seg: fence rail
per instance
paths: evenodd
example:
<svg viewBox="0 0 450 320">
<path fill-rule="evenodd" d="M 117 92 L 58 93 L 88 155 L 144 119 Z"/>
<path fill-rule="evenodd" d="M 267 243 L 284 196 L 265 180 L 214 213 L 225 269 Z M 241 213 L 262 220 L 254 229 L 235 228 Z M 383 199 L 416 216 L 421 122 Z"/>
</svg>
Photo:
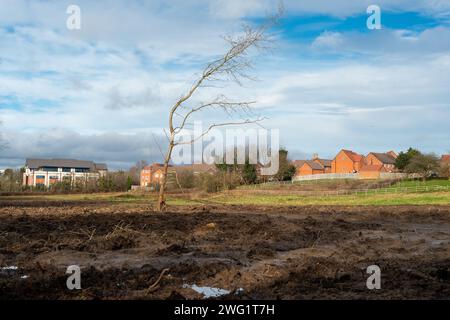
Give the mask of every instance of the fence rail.
<svg viewBox="0 0 450 320">
<path fill-rule="evenodd" d="M 300 181 L 320 180 L 324 180 L 345 179 L 358 179 L 360 174 L 356 173 L 327 173 L 325 174 L 306 175 L 300 176 L 295 176 L 292 180 L 293 182 Z"/>
<path fill-rule="evenodd" d="M 324 180 L 347 179 L 367 179 L 358 173 L 327 173 L 325 174 L 318 174 L 310 175 L 296 176 L 291 180 L 294 182 L 301 181 Z M 405 173 L 400 173 L 380 172 L 377 179 L 384 180 L 399 179 L 412 178 L 416 178 L 418 175 L 412 175 Z"/>
<path fill-rule="evenodd" d="M 450 186 L 430 185 L 428 186 L 407 186 L 391 187 L 368 189 L 346 190 L 341 190 L 323 191 L 319 193 L 326 196 L 337 195 L 367 195 L 386 194 L 399 193 L 422 192 L 450 191 Z"/>
<path fill-rule="evenodd" d="M 332 196 L 337 196 L 352 195 L 357 196 L 361 195 L 366 196 L 370 195 L 385 194 L 405 193 L 422 192 L 450 191 L 450 185 L 442 186 L 443 185 L 411 186 L 384 186 L 377 188 L 351 189 L 329 190 L 312 191 L 292 190 L 285 190 L 285 192 L 278 190 L 270 190 L 258 188 L 262 185 L 254 185 L 253 188 L 244 188 L 247 190 L 251 190 L 252 192 L 268 194 L 283 194 L 295 196 L 327 197 Z"/>
</svg>

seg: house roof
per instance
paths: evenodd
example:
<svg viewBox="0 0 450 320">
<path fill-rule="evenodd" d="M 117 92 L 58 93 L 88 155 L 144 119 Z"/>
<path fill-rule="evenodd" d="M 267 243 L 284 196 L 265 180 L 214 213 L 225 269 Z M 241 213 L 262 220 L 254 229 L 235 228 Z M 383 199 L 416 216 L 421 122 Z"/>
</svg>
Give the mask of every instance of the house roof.
<svg viewBox="0 0 450 320">
<path fill-rule="evenodd" d="M 395 158 L 399 157 L 398 156 L 398 155 L 395 151 L 391 150 L 385 153 L 388 154 L 389 154 Z"/>
<path fill-rule="evenodd" d="M 95 166 L 96 170 L 107 170 L 107 165 L 104 163 L 95 163 Z"/>
<path fill-rule="evenodd" d="M 165 166 L 163 165 L 165 164 L 158 163 L 154 163 L 150 165 L 148 165 L 142 168 L 144 170 L 154 170 L 159 169 Z M 171 167 L 173 166 L 169 164 L 169 167 Z"/>
<path fill-rule="evenodd" d="M 445 154 L 447 155 L 442 155 L 441 160 L 442 161 L 446 162 L 450 162 L 450 154 Z"/>
<path fill-rule="evenodd" d="M 360 172 L 371 172 L 375 171 L 376 172 L 385 171 L 383 165 L 365 165 L 361 167 Z"/>
<path fill-rule="evenodd" d="M 97 164 L 92 161 L 81 160 L 71 159 L 26 159 L 26 166 L 31 169 L 37 169 L 41 167 L 53 167 L 59 168 L 63 167 L 70 168 L 80 168 L 94 170 L 107 170 L 106 164 Z"/>
<path fill-rule="evenodd" d="M 342 149 L 341 151 L 345 153 L 351 160 L 355 162 L 359 162 L 363 160 L 363 156 L 354 152 L 350 150 L 348 150 Z"/>
<path fill-rule="evenodd" d="M 171 169 L 179 172 L 186 171 L 190 171 L 195 173 L 199 173 L 212 172 L 217 170 L 215 165 L 211 165 L 202 163 L 203 164 L 195 164 L 183 165 L 175 166 Z"/>
<path fill-rule="evenodd" d="M 324 167 L 331 167 L 332 165 L 332 160 L 327 159 L 323 159 L 317 158 L 318 159 L 314 159 L 320 162 Z"/>
<path fill-rule="evenodd" d="M 391 154 L 385 153 L 377 153 L 371 152 L 370 154 L 374 155 L 376 158 L 384 164 L 395 164 L 396 160 L 395 159 Z"/>
<path fill-rule="evenodd" d="M 303 165 L 305 165 L 305 164 L 309 166 L 314 170 L 323 170 L 324 168 L 324 166 L 319 163 L 316 162 L 312 160 L 306 160 Z"/>
<path fill-rule="evenodd" d="M 298 168 L 302 166 L 307 160 L 294 160 L 292 161 L 292 165 L 293 165 Z"/>
</svg>

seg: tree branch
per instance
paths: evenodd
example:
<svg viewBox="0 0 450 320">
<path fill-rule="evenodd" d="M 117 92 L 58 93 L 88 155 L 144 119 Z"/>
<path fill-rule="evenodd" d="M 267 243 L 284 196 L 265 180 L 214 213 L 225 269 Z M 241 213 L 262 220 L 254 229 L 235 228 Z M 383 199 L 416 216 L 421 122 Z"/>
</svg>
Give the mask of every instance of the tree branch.
<svg viewBox="0 0 450 320">
<path fill-rule="evenodd" d="M 181 132 L 184 128 L 188 119 L 196 112 L 198 112 L 209 107 L 217 107 L 222 108 L 225 112 L 230 113 L 230 111 L 236 112 L 240 109 L 245 111 L 250 109 L 252 104 L 256 104 L 256 101 L 242 102 L 232 102 L 225 100 L 221 100 L 217 97 L 214 101 L 207 103 L 202 104 L 197 107 L 190 109 L 187 113 L 183 118 L 182 122 L 179 126 L 174 128 L 173 133 L 177 133 Z"/>
<path fill-rule="evenodd" d="M 178 142 L 174 143 L 174 146 L 180 145 L 191 144 L 197 141 L 209 133 L 213 128 L 226 126 L 235 125 L 253 124 L 257 124 L 261 121 L 265 120 L 267 118 L 258 118 L 260 119 L 250 120 L 249 119 L 239 122 L 230 122 L 226 123 L 214 124 L 210 125 L 207 130 L 205 130 L 202 134 L 195 138 L 189 141 L 183 142 Z"/>
</svg>

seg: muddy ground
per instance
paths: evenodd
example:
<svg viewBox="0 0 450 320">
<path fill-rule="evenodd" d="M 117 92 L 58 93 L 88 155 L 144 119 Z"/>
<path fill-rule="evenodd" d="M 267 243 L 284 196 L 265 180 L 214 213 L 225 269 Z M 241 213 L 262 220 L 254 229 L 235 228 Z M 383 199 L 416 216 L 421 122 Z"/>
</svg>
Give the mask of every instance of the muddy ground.
<svg viewBox="0 0 450 320">
<path fill-rule="evenodd" d="M 450 206 L 318 207 L 242 207 L 238 206 L 178 207 L 164 214 L 152 212 L 149 206 L 138 204 L 84 203 L 53 203 L 29 201 L 25 202 L 0 202 L 0 299 L 191 299 L 204 297 L 185 285 L 209 286 L 231 291 L 221 299 L 450 299 Z M 68 291 L 66 267 L 73 264 L 81 266 L 81 290 Z M 381 290 L 368 290 L 366 267 L 376 264 L 381 268 Z"/>
</svg>

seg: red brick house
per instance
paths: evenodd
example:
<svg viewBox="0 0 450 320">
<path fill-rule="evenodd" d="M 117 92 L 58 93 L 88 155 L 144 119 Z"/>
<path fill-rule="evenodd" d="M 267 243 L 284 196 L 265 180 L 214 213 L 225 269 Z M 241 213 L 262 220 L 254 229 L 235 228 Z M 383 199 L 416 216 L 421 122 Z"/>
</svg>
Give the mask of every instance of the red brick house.
<svg viewBox="0 0 450 320">
<path fill-rule="evenodd" d="M 141 171 L 140 176 L 140 185 L 143 187 L 151 186 L 152 185 L 159 184 L 162 182 L 163 172 L 163 164 L 155 163 L 153 163 L 153 164 L 149 166 L 145 166 Z"/>
<path fill-rule="evenodd" d="M 380 173 L 385 172 L 387 172 L 386 168 L 381 164 L 366 164 L 361 167 L 359 171 L 359 175 L 360 179 L 379 179 L 380 177 Z"/>
<path fill-rule="evenodd" d="M 299 168 L 308 160 L 293 160 L 291 163 L 297 168 Z"/>
<path fill-rule="evenodd" d="M 391 151 L 390 152 L 384 153 L 378 153 L 372 152 L 368 154 L 365 158 L 365 163 L 368 165 L 381 165 L 385 168 L 387 172 L 391 172 L 395 171 L 395 168 L 396 154 Z"/>
<path fill-rule="evenodd" d="M 336 156 L 332 161 L 332 165 L 331 170 L 332 173 L 354 173 L 359 172 L 360 168 L 364 165 L 364 156 L 356 153 L 350 150 L 342 149 Z"/>
<path fill-rule="evenodd" d="M 305 175 L 321 174 L 325 173 L 324 168 L 321 164 L 316 162 L 312 160 L 305 160 L 301 166 L 297 168 L 296 175 L 302 176 Z"/>
<path fill-rule="evenodd" d="M 332 171 L 332 160 L 326 159 L 314 158 L 313 161 L 323 166 L 324 170 L 324 173 L 331 173 Z"/>
<path fill-rule="evenodd" d="M 319 158 L 315 153 L 312 160 L 295 160 L 291 162 L 296 168 L 296 175 L 299 176 L 318 174 L 331 173 L 331 168 L 332 160 L 324 159 Z"/>
</svg>

